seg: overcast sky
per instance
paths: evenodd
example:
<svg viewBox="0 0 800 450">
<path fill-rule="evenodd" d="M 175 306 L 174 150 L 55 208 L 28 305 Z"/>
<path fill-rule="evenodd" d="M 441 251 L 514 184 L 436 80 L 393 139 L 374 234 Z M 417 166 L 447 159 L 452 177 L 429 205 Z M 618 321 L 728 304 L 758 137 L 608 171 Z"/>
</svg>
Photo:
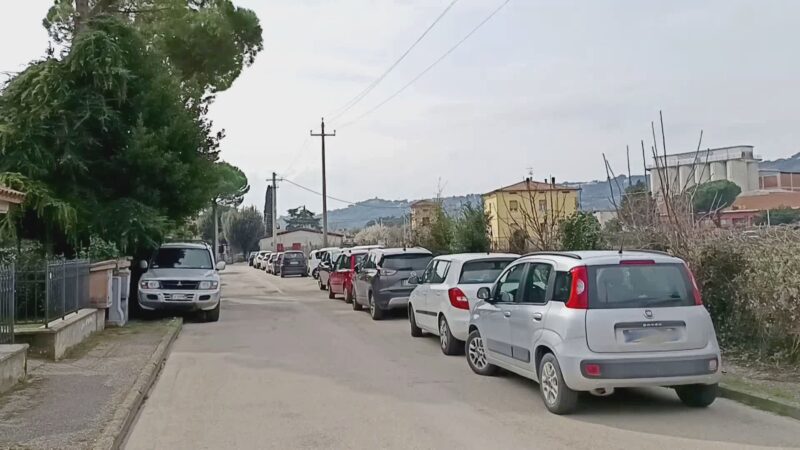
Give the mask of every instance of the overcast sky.
<svg viewBox="0 0 800 450">
<path fill-rule="evenodd" d="M 800 2 L 792 0 L 647 1 L 643 0 L 514 0 L 430 72 L 384 107 L 348 126 L 343 126 L 392 94 L 455 44 L 504 0 L 460 0 L 406 59 L 379 86 L 326 131 L 337 129 L 337 136 L 327 141 L 328 194 L 354 202 L 368 198 L 411 199 L 434 196 L 440 178 L 446 195 L 480 193 L 521 180 L 531 168 L 535 177 L 574 181 L 605 178 L 601 155 L 605 151 L 617 172 L 625 172 L 625 144 L 632 146 L 634 172 L 642 172 L 640 138 L 650 142 L 650 120 L 657 120 L 659 108 L 665 113 L 668 151 L 694 150 L 700 129 L 705 129 L 704 147 L 750 144 L 765 158 L 785 157 L 800 150 L 800 61 L 798 57 Z M 236 4 L 254 9 L 263 22 L 265 49 L 228 92 L 221 93 L 211 112 L 217 126 L 227 130 L 221 158 L 242 167 L 253 186 L 247 202 L 263 207 L 265 180 L 273 171 L 313 190 L 321 190 L 320 138 L 307 138 L 311 127 L 318 133 L 320 117 L 336 111 L 384 71 L 448 5 L 451 0 L 234 0 Z M 3 1 L 0 7 L 0 71 L 18 71 L 45 51 L 48 39 L 40 23 L 52 0 Z M 303 203 L 316 212 L 321 210 L 321 197 L 282 182 L 278 200 L 280 212 Z M 329 209 L 346 206 L 331 199 Z"/>
</svg>

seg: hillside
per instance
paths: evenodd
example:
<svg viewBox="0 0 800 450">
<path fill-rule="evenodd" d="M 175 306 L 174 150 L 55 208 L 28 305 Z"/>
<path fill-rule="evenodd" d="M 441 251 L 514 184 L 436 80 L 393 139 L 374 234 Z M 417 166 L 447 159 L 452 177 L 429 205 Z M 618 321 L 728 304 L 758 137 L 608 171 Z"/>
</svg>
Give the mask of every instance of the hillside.
<svg viewBox="0 0 800 450">
<path fill-rule="evenodd" d="M 783 158 L 772 161 L 762 161 L 760 164 L 760 169 L 777 170 L 788 172 L 800 172 L 800 153 L 797 153 L 792 156 L 788 158 Z"/>
</svg>

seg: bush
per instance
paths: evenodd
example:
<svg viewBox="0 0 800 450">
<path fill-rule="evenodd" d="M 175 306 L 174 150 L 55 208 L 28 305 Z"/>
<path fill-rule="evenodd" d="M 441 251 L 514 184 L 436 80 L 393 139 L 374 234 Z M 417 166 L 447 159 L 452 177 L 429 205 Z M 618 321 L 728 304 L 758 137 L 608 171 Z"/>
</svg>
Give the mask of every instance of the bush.
<svg viewBox="0 0 800 450">
<path fill-rule="evenodd" d="M 563 250 L 595 250 L 601 248 L 601 238 L 602 230 L 599 221 L 591 213 L 585 212 L 576 212 L 566 219 L 561 225 L 561 242 Z"/>
</svg>

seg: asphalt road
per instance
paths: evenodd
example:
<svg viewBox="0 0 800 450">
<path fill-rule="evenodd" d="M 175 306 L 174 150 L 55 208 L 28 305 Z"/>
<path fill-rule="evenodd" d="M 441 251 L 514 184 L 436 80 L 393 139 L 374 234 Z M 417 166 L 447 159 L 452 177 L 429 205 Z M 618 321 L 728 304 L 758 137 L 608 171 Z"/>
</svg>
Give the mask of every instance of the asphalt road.
<svg viewBox="0 0 800 450">
<path fill-rule="evenodd" d="M 685 408 L 671 389 L 627 390 L 606 398 L 583 397 L 579 412 L 566 417 L 547 413 L 535 383 L 511 374 L 483 378 L 472 373 L 462 357 L 444 357 L 435 337 L 411 338 L 405 315 L 374 323 L 365 312 L 354 312 L 341 300 L 329 300 L 310 278 L 279 279 L 243 266 L 232 266 L 225 272 L 223 309 L 219 323 L 186 323 L 158 382 L 127 439 L 127 449 L 273 448 L 277 449 L 394 448 L 571 448 L 727 448 L 763 446 L 800 447 L 800 422 L 766 413 L 723 399 L 703 411 Z"/>
</svg>

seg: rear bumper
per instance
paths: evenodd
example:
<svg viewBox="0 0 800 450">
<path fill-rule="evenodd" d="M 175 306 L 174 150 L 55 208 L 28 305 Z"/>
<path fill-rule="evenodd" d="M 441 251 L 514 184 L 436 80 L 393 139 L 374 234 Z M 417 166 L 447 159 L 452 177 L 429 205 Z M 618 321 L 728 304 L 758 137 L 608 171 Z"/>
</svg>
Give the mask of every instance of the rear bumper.
<svg viewBox="0 0 800 450">
<path fill-rule="evenodd" d="M 470 315 L 469 311 L 461 310 L 451 310 L 444 316 L 447 318 L 451 334 L 457 339 L 461 341 L 466 341 L 468 334 Z"/>
<path fill-rule="evenodd" d="M 407 308 L 409 298 L 413 288 L 413 287 L 409 289 L 405 288 L 389 288 L 373 293 L 373 299 L 376 305 L 381 309 L 392 309 Z"/>
<path fill-rule="evenodd" d="M 221 295 L 220 290 L 212 291 L 165 291 L 139 290 L 138 303 L 141 308 L 145 310 L 153 311 L 157 310 L 162 311 L 172 310 L 177 311 L 190 311 L 211 310 L 217 307 L 219 303 Z M 187 296 L 192 295 L 191 300 L 171 300 L 175 294 Z"/>
<path fill-rule="evenodd" d="M 304 275 L 308 273 L 306 266 L 284 266 L 280 268 L 279 273 L 286 275 Z"/>
<path fill-rule="evenodd" d="M 566 384 L 573 390 L 586 391 L 598 388 L 613 388 L 659 386 L 672 386 L 692 384 L 717 384 L 721 378 L 721 360 L 719 351 L 716 345 L 710 344 L 706 348 L 695 350 L 662 352 L 656 355 L 652 353 L 627 355 L 594 353 L 570 354 L 557 353 L 558 361 Z M 599 367 L 600 374 L 590 375 L 586 368 L 590 364 Z M 712 371 L 712 364 L 716 366 Z"/>
</svg>

